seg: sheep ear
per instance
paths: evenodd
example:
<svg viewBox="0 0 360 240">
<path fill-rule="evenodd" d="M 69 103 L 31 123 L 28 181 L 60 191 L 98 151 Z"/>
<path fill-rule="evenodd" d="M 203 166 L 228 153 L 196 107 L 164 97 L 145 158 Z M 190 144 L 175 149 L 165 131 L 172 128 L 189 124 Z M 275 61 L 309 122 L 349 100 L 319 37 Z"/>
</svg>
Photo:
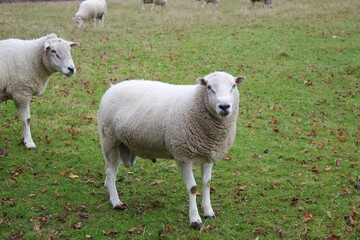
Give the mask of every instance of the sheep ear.
<svg viewBox="0 0 360 240">
<path fill-rule="evenodd" d="M 234 79 L 237 85 L 238 84 L 239 84 L 245 81 L 246 79 L 246 77 L 242 76 L 237 76 L 239 77 L 235 77 Z"/>
<path fill-rule="evenodd" d="M 198 78 L 196 79 L 197 83 L 203 86 L 206 86 L 207 84 L 207 80 L 204 79 L 206 78 L 201 77 L 203 78 Z"/>
<path fill-rule="evenodd" d="M 49 49 L 50 49 L 50 43 L 47 41 L 45 41 L 44 44 L 44 49 L 45 51 Z"/>
<path fill-rule="evenodd" d="M 66 42 L 69 44 L 71 48 L 77 46 L 81 45 L 80 44 L 75 42 L 68 42 L 70 41 Z"/>
</svg>

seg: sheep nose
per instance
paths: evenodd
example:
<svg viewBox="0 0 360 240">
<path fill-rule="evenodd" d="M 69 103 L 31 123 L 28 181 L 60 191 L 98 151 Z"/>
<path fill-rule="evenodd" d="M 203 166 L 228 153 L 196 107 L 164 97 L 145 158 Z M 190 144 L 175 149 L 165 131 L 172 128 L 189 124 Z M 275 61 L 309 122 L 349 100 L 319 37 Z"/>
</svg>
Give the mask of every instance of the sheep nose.
<svg viewBox="0 0 360 240">
<path fill-rule="evenodd" d="M 221 104 L 223 105 L 219 105 L 219 108 L 224 111 L 228 110 L 230 107 L 230 105 L 228 104 Z"/>
<path fill-rule="evenodd" d="M 75 67 L 68 67 L 67 69 L 73 74 L 75 69 L 73 68 Z"/>
</svg>

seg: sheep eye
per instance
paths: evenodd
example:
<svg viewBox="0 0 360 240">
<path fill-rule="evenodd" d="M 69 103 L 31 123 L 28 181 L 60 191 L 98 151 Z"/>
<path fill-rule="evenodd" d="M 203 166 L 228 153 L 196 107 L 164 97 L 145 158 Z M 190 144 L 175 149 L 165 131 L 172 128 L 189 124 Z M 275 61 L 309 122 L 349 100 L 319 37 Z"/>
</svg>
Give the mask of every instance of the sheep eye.
<svg viewBox="0 0 360 240">
<path fill-rule="evenodd" d="M 208 90 L 214 92 L 215 94 L 215 92 L 212 88 L 212 87 L 208 85 L 207 88 Z"/>
<path fill-rule="evenodd" d="M 56 50 L 51 49 L 51 53 L 55 54 L 56 57 L 60 59 L 60 57 L 57 53 Z"/>
</svg>

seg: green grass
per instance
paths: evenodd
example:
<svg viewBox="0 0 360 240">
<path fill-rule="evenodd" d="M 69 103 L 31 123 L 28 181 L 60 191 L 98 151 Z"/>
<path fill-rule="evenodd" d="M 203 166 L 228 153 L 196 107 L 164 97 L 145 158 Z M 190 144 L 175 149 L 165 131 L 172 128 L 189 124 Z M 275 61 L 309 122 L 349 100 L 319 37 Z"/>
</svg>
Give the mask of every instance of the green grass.
<svg viewBox="0 0 360 240">
<path fill-rule="evenodd" d="M 71 51 L 79 73 L 70 79 L 56 73 L 52 78 L 44 95 L 33 99 L 31 106 L 33 139 L 37 145 L 37 151 L 26 151 L 21 143 L 21 122 L 12 101 L 0 104 L 0 239 L 85 239 L 88 235 L 95 239 L 107 239 L 115 236 L 119 239 L 335 239 L 359 239 L 359 190 L 353 186 L 360 183 L 359 159 L 360 131 L 360 73 L 359 0 L 275 1 L 272 9 L 264 9 L 260 3 L 253 8 L 248 0 L 224 0 L 218 10 L 210 4 L 204 9 L 194 9 L 191 1 L 171 0 L 169 8 L 142 11 L 137 1 L 119 1 L 109 0 L 104 29 L 94 28 L 88 23 L 85 29 L 78 30 L 71 20 L 80 2 L 49 2 L 0 4 L 0 39 L 13 38 L 31 39 L 53 32 L 66 39 L 81 43 Z M 157 80 L 178 84 L 194 84 L 196 78 L 217 70 L 223 70 L 235 75 L 244 75 L 248 80 L 239 87 L 241 94 L 241 111 L 238 122 L 238 131 L 234 146 L 229 153 L 231 160 L 221 161 L 214 166 L 212 203 L 219 216 L 211 220 L 206 220 L 202 233 L 189 229 L 188 200 L 184 183 L 173 161 L 161 160 L 154 164 L 150 161 L 138 159 L 136 166 L 130 169 L 120 168 L 117 186 L 123 200 L 130 207 L 124 212 L 114 211 L 108 201 L 108 193 L 103 187 L 105 170 L 97 133 L 96 115 L 101 97 L 110 83 L 132 78 Z M 304 217 L 310 215 L 310 221 L 304 223 Z M 199 166 L 194 169 L 199 180 Z M 78 178 L 69 178 L 71 173 Z"/>
</svg>

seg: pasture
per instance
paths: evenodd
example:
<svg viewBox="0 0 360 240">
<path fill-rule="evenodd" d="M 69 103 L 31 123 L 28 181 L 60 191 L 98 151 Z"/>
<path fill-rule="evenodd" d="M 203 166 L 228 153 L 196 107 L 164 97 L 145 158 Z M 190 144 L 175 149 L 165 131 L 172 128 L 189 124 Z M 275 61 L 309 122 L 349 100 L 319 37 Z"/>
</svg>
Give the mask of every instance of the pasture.
<svg viewBox="0 0 360 240">
<path fill-rule="evenodd" d="M 33 39 L 54 32 L 60 37 L 81 44 L 71 51 L 78 73 L 69 79 L 58 73 L 53 75 L 43 96 L 33 98 L 31 105 L 31 125 L 32 135 L 37 147 L 36 151 L 25 150 L 21 140 L 22 123 L 12 101 L 0 104 L 0 239 L 7 239 L 278 239 L 360 239 L 359 215 L 360 211 L 360 57 L 360 0 L 275 0 L 272 9 L 266 9 L 258 2 L 253 9 L 249 0 L 223 0 L 218 9 L 209 3 L 205 9 L 195 8 L 191 0 L 169 0 L 169 6 L 151 11 L 148 4 L 143 12 L 137 0 L 109 0 L 104 28 L 93 28 L 89 21 L 84 29 L 77 29 L 72 19 L 79 5 L 79 1 L 0 4 L 0 39 L 14 38 Z M 127 169 L 120 167 L 117 185 L 122 201 L 128 204 L 128 210 L 121 212 L 113 210 L 108 200 L 108 192 L 102 187 L 105 176 L 104 164 L 97 133 L 97 112 L 100 100 L 110 84 L 129 79 L 149 79 L 178 84 L 195 84 L 195 79 L 217 70 L 225 71 L 235 76 L 244 75 L 248 79 L 238 87 L 241 94 L 240 112 L 235 143 L 227 157 L 213 166 L 212 203 L 217 215 L 215 219 L 203 219 L 204 227 L 201 232 L 192 230 L 188 221 L 188 198 L 184 183 L 173 160 L 150 161 L 139 159 L 134 167 Z M 197 166 L 195 172 L 198 184 L 200 173 Z M 198 204 L 202 200 L 199 191 Z"/>
</svg>

